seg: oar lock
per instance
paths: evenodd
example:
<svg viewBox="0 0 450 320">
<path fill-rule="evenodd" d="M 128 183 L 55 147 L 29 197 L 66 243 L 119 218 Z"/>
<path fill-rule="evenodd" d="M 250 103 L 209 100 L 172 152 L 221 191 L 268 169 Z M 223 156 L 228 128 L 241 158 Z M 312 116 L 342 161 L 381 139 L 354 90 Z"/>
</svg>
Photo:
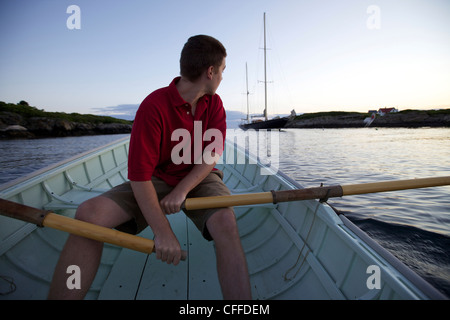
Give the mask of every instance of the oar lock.
<svg viewBox="0 0 450 320">
<path fill-rule="evenodd" d="M 329 187 L 325 196 L 326 197 L 324 197 L 320 199 L 319 200 L 320 203 L 326 203 L 328 201 L 331 189 Z M 323 183 L 321 183 L 320 185 L 321 189 L 323 187 Z"/>
</svg>

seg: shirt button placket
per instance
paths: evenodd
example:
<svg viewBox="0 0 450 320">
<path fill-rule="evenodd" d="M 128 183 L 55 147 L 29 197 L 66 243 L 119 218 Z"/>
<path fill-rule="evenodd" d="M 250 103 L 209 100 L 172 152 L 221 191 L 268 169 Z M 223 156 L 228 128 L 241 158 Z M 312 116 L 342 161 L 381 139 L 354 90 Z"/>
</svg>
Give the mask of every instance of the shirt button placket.
<svg viewBox="0 0 450 320">
<path fill-rule="evenodd" d="M 186 114 L 189 115 L 190 114 L 189 105 L 190 104 L 185 104 L 186 109 L 187 107 Z"/>
</svg>

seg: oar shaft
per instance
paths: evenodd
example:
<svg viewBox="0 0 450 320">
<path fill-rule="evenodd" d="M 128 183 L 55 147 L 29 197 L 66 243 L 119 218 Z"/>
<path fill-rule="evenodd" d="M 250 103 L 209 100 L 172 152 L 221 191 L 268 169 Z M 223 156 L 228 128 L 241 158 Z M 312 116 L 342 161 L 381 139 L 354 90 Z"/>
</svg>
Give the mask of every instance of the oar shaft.
<svg viewBox="0 0 450 320">
<path fill-rule="evenodd" d="M 130 249 L 145 253 L 154 253 L 155 245 L 153 240 L 148 239 L 123 232 L 74 219 L 47 211 L 34 208 L 7 200 L 0 199 L 0 214 L 9 217 L 35 224 L 41 227 L 48 227 L 98 241 L 108 243 Z M 186 251 L 182 251 L 182 260 L 186 259 L 187 255 Z"/>
<path fill-rule="evenodd" d="M 20 220 L 34 224 L 43 227 L 43 221 L 48 212 L 43 210 L 24 205 L 14 202 L 2 199 L 0 199 L 0 214 L 8 217 Z"/>
<path fill-rule="evenodd" d="M 333 186 L 329 187 L 322 187 L 302 189 L 286 190 L 280 191 L 245 194 L 224 196 L 201 197 L 197 198 L 189 198 L 185 200 L 184 208 L 188 210 L 193 210 L 213 208 L 233 207 L 234 206 L 252 205 L 268 203 L 273 203 L 295 201 L 313 199 L 319 199 L 331 197 L 337 197 L 342 196 L 342 190 L 340 186 Z"/>
<path fill-rule="evenodd" d="M 249 205 L 295 201 L 313 199 L 319 199 L 331 197 L 338 197 L 342 196 L 342 190 L 340 186 L 331 186 L 329 187 L 319 187 L 315 188 L 299 189 L 278 191 L 235 195 L 192 198 L 185 199 L 184 207 L 185 209 L 190 210 L 227 207 Z"/>
<path fill-rule="evenodd" d="M 184 208 L 188 210 L 192 210 L 212 208 L 219 208 L 235 206 L 240 205 L 253 205 L 258 204 L 269 203 L 273 201 L 272 192 L 264 192 L 262 193 L 257 193 L 226 196 L 214 196 L 208 197 L 190 198 L 186 199 L 184 204 Z"/>
<path fill-rule="evenodd" d="M 442 177 L 427 178 L 391 181 L 349 185 L 342 186 L 344 196 L 371 193 L 385 192 L 411 189 L 433 187 L 448 185 L 450 185 L 450 176 L 446 176 Z"/>
<path fill-rule="evenodd" d="M 190 210 L 227 207 L 268 203 L 273 203 L 293 201 L 313 199 L 324 199 L 352 195 L 373 193 L 422 188 L 450 185 L 450 176 L 445 177 L 427 178 L 379 182 L 375 183 L 357 184 L 342 186 L 334 186 L 311 188 L 288 190 L 247 194 L 224 196 L 193 198 L 186 199 L 184 206 L 185 209 Z"/>
<path fill-rule="evenodd" d="M 154 241 L 146 238 L 136 236 L 105 227 L 103 227 L 50 212 L 46 216 L 43 222 L 44 227 L 47 227 L 67 232 L 76 235 L 102 242 L 108 243 L 145 253 L 152 253 L 154 250 Z"/>
</svg>

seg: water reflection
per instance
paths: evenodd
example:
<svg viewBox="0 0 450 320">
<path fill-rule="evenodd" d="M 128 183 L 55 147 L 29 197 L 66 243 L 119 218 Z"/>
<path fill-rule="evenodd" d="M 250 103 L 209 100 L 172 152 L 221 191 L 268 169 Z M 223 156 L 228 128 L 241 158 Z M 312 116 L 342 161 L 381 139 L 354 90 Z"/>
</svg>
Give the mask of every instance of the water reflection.
<svg viewBox="0 0 450 320">
<path fill-rule="evenodd" d="M 349 184 L 450 175 L 450 129 L 444 128 L 410 129 L 369 129 L 291 129 L 283 130 L 280 135 L 280 169 L 305 187 L 315 187 L 320 185 Z M 418 226 L 423 229 L 450 235 L 450 187 L 432 188 L 346 197 L 329 201 L 341 210 L 379 219 L 387 222 Z"/>
<path fill-rule="evenodd" d="M 34 171 L 56 163 L 63 160 L 114 141 L 126 136 L 126 134 L 106 135 L 75 137 L 53 138 L 22 140 L 0 140 L 0 184 L 16 179 Z"/>
</svg>

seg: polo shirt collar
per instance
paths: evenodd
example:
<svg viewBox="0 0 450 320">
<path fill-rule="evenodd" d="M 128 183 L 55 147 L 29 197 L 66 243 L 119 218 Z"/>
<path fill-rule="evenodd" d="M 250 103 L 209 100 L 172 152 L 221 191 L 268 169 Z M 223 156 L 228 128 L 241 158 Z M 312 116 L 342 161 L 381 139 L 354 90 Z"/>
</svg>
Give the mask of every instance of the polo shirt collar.
<svg viewBox="0 0 450 320">
<path fill-rule="evenodd" d="M 176 87 L 177 82 L 181 79 L 181 77 L 177 77 L 172 80 L 172 81 L 169 86 L 169 97 L 171 105 L 175 107 L 185 107 L 189 105 L 180 95 L 177 88 Z M 208 104 L 210 97 L 209 95 L 204 95 L 204 96 L 200 98 L 197 104 L 196 116 L 202 114 Z"/>
<path fill-rule="evenodd" d="M 177 77 L 173 79 L 173 80 L 170 84 L 168 89 L 169 93 L 169 97 L 171 105 L 175 107 L 180 107 L 186 105 L 187 103 L 180 95 L 177 88 L 176 87 L 177 82 L 181 79 L 181 77 Z"/>
</svg>

